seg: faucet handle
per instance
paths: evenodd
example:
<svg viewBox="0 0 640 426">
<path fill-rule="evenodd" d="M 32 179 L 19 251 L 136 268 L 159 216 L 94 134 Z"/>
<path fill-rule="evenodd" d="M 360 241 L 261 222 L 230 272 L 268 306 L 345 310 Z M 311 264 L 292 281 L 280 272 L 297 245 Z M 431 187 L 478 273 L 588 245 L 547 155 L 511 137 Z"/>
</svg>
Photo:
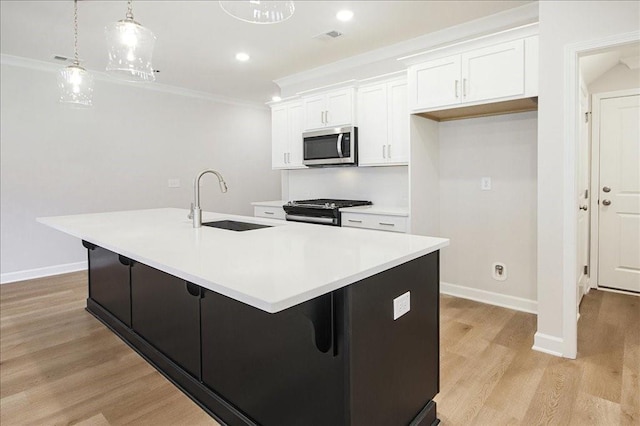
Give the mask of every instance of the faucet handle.
<svg viewBox="0 0 640 426">
<path fill-rule="evenodd" d="M 190 207 L 190 211 L 188 215 L 188 219 L 193 219 L 194 215 L 194 203 L 191 203 Z"/>
</svg>

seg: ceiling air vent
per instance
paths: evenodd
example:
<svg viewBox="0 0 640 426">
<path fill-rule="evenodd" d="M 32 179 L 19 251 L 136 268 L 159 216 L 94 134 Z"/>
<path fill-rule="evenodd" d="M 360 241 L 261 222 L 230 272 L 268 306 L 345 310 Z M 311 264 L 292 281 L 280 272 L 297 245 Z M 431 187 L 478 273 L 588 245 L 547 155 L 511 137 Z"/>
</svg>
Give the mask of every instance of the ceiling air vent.
<svg viewBox="0 0 640 426">
<path fill-rule="evenodd" d="M 315 39 L 323 41 L 329 41 L 337 38 L 343 35 L 341 32 L 334 30 L 312 37 Z"/>
<path fill-rule="evenodd" d="M 53 58 L 53 59 L 58 61 L 62 61 L 64 62 L 68 60 L 68 58 L 64 56 L 56 55 Z"/>
</svg>

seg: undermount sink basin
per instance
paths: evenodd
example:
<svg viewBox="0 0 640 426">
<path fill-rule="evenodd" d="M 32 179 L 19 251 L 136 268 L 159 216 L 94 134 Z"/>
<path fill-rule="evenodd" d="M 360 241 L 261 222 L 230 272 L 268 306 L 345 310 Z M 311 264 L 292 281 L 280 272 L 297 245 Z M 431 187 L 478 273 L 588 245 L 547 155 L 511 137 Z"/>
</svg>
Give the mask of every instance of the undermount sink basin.
<svg viewBox="0 0 640 426">
<path fill-rule="evenodd" d="M 211 227 L 223 229 L 237 231 L 244 231 L 271 227 L 270 225 L 266 225 L 251 223 L 241 222 L 229 220 L 223 220 L 219 221 L 205 222 L 201 225 Z"/>
</svg>

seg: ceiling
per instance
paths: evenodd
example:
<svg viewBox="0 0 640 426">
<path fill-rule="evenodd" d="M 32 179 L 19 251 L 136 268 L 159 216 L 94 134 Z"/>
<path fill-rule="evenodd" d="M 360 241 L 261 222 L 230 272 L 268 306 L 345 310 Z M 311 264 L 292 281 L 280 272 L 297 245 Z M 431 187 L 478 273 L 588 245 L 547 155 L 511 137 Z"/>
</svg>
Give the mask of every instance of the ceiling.
<svg viewBox="0 0 640 426">
<path fill-rule="evenodd" d="M 640 54 L 640 43 L 630 43 L 630 44 L 605 49 L 605 50 L 589 54 L 580 58 L 580 67 L 584 83 L 588 85 L 614 67 L 621 63 L 621 60 L 628 58 L 637 58 Z"/>
<path fill-rule="evenodd" d="M 265 102 L 280 91 L 274 80 L 369 51 L 391 45 L 429 33 L 530 3 L 523 1 L 295 1 L 296 11 L 292 18 L 282 23 L 270 25 L 256 25 L 236 20 L 225 13 L 216 1 L 162 1 L 140 0 L 133 3 L 134 18 L 157 35 L 153 64 L 159 71 L 156 82 L 251 102 Z M 73 2 L 69 0 L 51 1 L 16 1 L 0 0 L 0 53 L 51 62 L 55 54 L 73 58 Z M 104 30 L 105 24 L 125 18 L 126 1 L 81 0 L 79 4 L 79 50 L 83 65 L 90 70 L 104 71 L 107 61 Z M 347 8 L 355 12 L 352 21 L 344 23 L 336 20 L 336 12 Z M 332 30 L 343 32 L 342 37 L 324 42 L 314 37 Z M 235 60 L 235 54 L 241 51 L 248 53 L 252 58 L 243 64 Z"/>
</svg>

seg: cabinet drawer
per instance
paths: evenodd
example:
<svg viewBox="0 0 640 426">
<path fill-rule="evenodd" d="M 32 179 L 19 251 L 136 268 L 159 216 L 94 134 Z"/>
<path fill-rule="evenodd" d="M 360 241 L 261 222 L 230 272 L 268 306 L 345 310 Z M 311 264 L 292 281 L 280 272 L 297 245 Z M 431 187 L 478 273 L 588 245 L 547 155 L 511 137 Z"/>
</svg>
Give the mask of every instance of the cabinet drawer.
<svg viewBox="0 0 640 426">
<path fill-rule="evenodd" d="M 261 217 L 275 219 L 285 220 L 285 213 L 282 207 L 255 206 L 254 207 L 254 217 Z"/>
<path fill-rule="evenodd" d="M 403 216 L 381 215 L 353 213 L 342 213 L 342 227 L 353 227 L 388 231 L 405 233 L 407 229 L 407 217 Z"/>
</svg>

